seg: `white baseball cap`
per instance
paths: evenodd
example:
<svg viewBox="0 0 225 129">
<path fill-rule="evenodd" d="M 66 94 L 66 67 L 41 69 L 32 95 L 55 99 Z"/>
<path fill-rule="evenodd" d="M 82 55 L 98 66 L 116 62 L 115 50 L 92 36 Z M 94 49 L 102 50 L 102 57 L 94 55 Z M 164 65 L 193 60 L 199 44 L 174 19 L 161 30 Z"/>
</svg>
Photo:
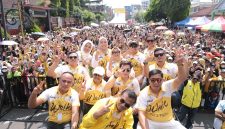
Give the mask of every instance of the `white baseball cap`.
<svg viewBox="0 0 225 129">
<path fill-rule="evenodd" d="M 94 69 L 93 74 L 97 74 L 103 76 L 105 73 L 105 71 L 103 67 L 99 66 L 98 66 Z"/>
</svg>

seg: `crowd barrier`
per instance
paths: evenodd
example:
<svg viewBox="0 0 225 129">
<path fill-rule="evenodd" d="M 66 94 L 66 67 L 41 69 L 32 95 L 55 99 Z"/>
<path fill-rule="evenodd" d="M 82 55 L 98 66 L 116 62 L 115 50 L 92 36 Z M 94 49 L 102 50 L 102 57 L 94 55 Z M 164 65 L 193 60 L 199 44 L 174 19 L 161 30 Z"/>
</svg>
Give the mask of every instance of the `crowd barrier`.
<svg viewBox="0 0 225 129">
<path fill-rule="evenodd" d="M 9 112 L 11 109 L 16 108 L 28 108 L 27 104 L 28 100 L 29 97 L 35 86 L 37 86 L 43 79 L 46 83 L 45 88 L 49 88 L 57 85 L 57 80 L 50 77 L 42 77 L 26 76 L 7 78 L 6 76 L 2 75 L 1 77 L 0 75 L 0 118 Z M 225 90 L 225 80 L 221 81 L 211 81 L 208 93 L 204 94 L 204 98 L 205 102 L 204 103 L 204 107 L 209 108 L 215 108 L 215 107 L 218 103 L 218 101 L 224 98 Z M 47 109 L 47 104 L 44 104 L 40 106 L 39 105 L 38 109 Z"/>
<path fill-rule="evenodd" d="M 8 78 L 6 76 L 2 75 L 1 77 L 0 75 L 0 118 L 4 116 L 8 112 L 12 109 L 15 108 L 28 108 L 27 104 L 29 97 L 35 86 L 37 86 L 41 81 L 45 81 L 46 82 L 45 89 L 57 85 L 57 80 L 50 77 L 40 77 L 28 76 L 24 76 Z M 42 105 L 36 108 L 40 109 L 46 109 L 47 107 L 47 103 L 46 103 Z"/>
</svg>

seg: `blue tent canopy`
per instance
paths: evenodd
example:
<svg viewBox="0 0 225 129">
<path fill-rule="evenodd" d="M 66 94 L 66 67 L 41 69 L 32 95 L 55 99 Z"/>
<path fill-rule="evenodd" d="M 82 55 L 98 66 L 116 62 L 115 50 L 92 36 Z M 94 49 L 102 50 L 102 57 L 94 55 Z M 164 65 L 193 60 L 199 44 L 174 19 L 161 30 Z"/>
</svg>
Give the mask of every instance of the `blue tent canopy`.
<svg viewBox="0 0 225 129">
<path fill-rule="evenodd" d="M 191 21 L 186 24 L 186 26 L 195 26 L 207 24 L 208 23 L 212 21 L 207 18 L 208 17 L 202 16 L 204 17 L 199 17 L 194 20 Z"/>
<path fill-rule="evenodd" d="M 175 25 L 180 26 L 184 26 L 188 23 L 192 21 L 193 21 L 193 19 L 189 17 L 187 17 L 187 18 L 181 21 L 175 23 Z"/>
</svg>

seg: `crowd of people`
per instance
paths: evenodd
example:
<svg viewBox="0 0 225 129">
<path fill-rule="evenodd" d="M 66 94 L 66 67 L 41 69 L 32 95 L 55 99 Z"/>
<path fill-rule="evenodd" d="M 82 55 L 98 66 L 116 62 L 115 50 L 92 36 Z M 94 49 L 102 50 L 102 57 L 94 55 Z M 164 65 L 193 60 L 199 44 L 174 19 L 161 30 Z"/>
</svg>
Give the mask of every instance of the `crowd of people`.
<svg viewBox="0 0 225 129">
<path fill-rule="evenodd" d="M 40 128 L 55 129 L 95 129 L 175 129 L 192 128 L 194 117 L 200 107 L 206 109 L 216 109 L 216 114 L 217 120 L 221 122 L 218 129 L 222 128 L 225 113 L 223 107 L 225 107 L 224 102 L 218 105 L 219 101 L 222 97 L 221 92 L 225 93 L 223 80 L 225 79 L 225 63 L 224 58 L 225 50 L 224 46 L 225 42 L 224 38 L 212 33 L 205 33 L 183 29 L 182 35 L 178 34 L 182 30 L 172 29 L 175 34 L 165 35 L 163 30 L 156 30 L 155 27 L 143 26 L 139 28 L 129 28 L 114 26 L 103 26 L 85 30 L 80 30 L 74 36 L 70 33 L 75 30 L 69 28 L 47 33 L 43 40 L 34 40 L 31 34 L 22 39 L 16 36 L 15 40 L 20 43 L 18 45 L 5 47 L 2 56 L 0 65 L 1 71 L 1 76 L 10 79 L 17 77 L 27 77 L 21 82 L 29 88 L 25 90 L 27 97 L 28 107 L 35 108 L 43 103 L 48 102 L 49 115 L 48 122 Z M 50 78 L 56 82 L 57 86 L 48 86 L 46 80 L 38 81 L 38 86 L 30 86 L 28 82 L 35 81 L 28 77 L 46 77 Z M 178 103 L 177 112 L 174 111 L 173 98 L 174 93 L 178 94 L 174 99 L 179 99 Z M 186 123 L 182 122 L 188 113 Z"/>
</svg>

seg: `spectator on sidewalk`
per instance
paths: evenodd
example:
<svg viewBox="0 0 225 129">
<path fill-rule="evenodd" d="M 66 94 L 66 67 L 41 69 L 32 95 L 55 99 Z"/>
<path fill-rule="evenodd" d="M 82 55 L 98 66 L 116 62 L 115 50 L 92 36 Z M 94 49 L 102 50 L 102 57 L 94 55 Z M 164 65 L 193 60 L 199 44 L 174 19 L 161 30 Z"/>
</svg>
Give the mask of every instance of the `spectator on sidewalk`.
<svg viewBox="0 0 225 129">
<path fill-rule="evenodd" d="M 181 105 L 178 116 L 179 121 L 182 122 L 186 116 L 187 114 L 187 120 L 185 126 L 188 129 L 192 127 L 193 122 L 195 115 L 197 112 L 199 106 L 200 106 L 202 95 L 202 90 L 200 82 L 199 83 L 200 77 L 197 75 L 193 75 L 192 79 L 185 81 L 181 89 L 182 96 L 181 101 Z"/>
</svg>

